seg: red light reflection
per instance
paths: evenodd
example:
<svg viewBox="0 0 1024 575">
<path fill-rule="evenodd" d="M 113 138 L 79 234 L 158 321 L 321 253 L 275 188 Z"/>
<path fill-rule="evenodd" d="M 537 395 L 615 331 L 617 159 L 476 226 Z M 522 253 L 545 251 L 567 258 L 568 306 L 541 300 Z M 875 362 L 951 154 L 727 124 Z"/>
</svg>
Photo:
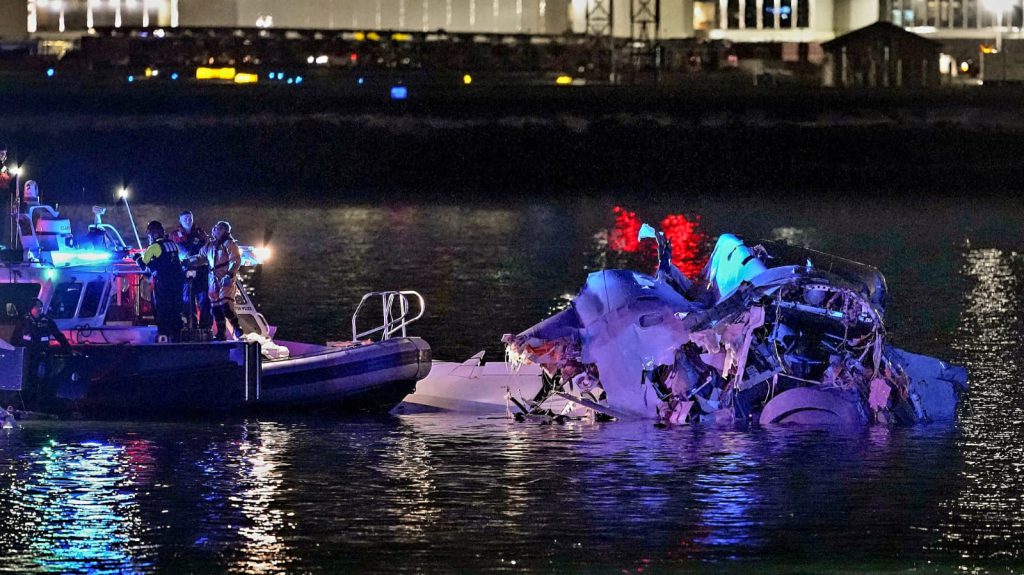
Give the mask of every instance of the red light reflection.
<svg viewBox="0 0 1024 575">
<path fill-rule="evenodd" d="M 695 215 L 691 221 L 681 214 L 672 214 L 665 217 L 661 222 L 660 226 L 672 246 L 672 261 L 684 275 L 690 278 L 696 277 L 701 271 L 704 265 L 700 256 L 700 251 L 706 240 L 705 236 L 700 230 L 700 215 Z"/>
<path fill-rule="evenodd" d="M 707 237 L 700 230 L 700 216 L 696 215 L 689 219 L 683 214 L 671 214 L 664 217 L 658 225 L 672 245 L 672 261 L 686 277 L 694 278 L 700 273 L 704 264 L 701 251 Z M 615 217 L 614 225 L 608 236 L 608 246 L 611 251 L 630 253 L 639 253 L 643 257 L 656 253 L 656 244 L 652 241 L 640 242 L 637 237 L 643 222 L 636 213 L 615 205 L 612 210 Z M 656 268 L 657 259 L 655 254 L 653 261 Z"/>
<path fill-rule="evenodd" d="M 613 212 L 615 215 L 615 222 L 608 239 L 609 243 L 609 248 L 614 251 L 634 253 L 639 249 L 640 241 L 639 243 L 638 236 L 642 223 L 635 212 L 629 211 L 619 206 L 613 206 Z"/>
</svg>

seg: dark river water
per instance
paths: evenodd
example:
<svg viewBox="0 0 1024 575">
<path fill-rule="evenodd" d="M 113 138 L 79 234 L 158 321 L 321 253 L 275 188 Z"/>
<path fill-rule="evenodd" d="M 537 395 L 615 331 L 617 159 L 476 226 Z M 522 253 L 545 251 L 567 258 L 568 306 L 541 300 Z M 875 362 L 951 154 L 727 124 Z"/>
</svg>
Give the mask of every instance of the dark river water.
<svg viewBox="0 0 1024 575">
<path fill-rule="evenodd" d="M 1024 304 L 1022 202 L 952 196 L 945 200 L 824 198 L 794 193 L 785 198 L 693 196 L 623 197 L 484 205 L 445 203 L 350 205 L 334 199 L 329 205 L 133 206 L 138 220 L 173 220 L 182 208 L 193 207 L 203 225 L 228 218 L 242 243 L 269 243 L 275 255 L 253 284 L 264 312 L 285 339 L 319 341 L 350 338 L 350 314 L 364 292 L 414 288 L 427 299 L 426 317 L 410 329 L 430 342 L 438 359 L 460 360 L 483 349 L 491 360 L 501 360 L 500 334 L 523 330 L 565 304 L 591 270 L 650 263 L 629 236 L 637 221 L 663 223 L 679 237 L 679 262 L 685 269 L 698 268 L 718 233 L 729 231 L 751 238 L 779 238 L 878 266 L 889 281 L 888 325 L 895 344 L 968 366 L 971 388 L 956 424 L 846 432 L 806 429 L 656 429 L 646 422 L 550 426 L 450 415 L 419 415 L 363 420 L 258 417 L 211 422 L 27 422 L 22 429 L 0 431 L 0 571 L 23 573 L 287 573 L 554 572 L 621 573 L 1024 572 Z M 107 219 L 127 230 L 117 209 Z M 67 212 L 87 214 L 88 206 L 72 206 Z"/>
</svg>

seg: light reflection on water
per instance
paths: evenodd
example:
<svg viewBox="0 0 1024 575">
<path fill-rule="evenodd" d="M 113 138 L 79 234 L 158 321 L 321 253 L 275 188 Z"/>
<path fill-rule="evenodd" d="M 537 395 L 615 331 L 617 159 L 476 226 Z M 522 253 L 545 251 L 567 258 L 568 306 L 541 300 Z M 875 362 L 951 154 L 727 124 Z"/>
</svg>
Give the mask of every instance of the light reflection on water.
<svg viewBox="0 0 1024 575">
<path fill-rule="evenodd" d="M 1024 524 L 1024 395 L 1021 391 L 1022 320 L 1021 277 L 1024 266 L 1019 255 L 998 249 L 983 248 L 966 250 L 963 274 L 971 284 L 965 296 L 959 337 L 955 345 L 962 355 L 975 384 L 969 397 L 963 406 L 961 423 L 962 435 L 958 441 L 964 462 L 961 489 L 942 506 L 950 516 L 940 527 L 944 546 L 958 549 L 964 557 L 1020 560 L 1022 555 L 1020 538 Z"/>
<path fill-rule="evenodd" d="M 6 492 L 2 499 L 0 547 L 5 548 L 3 569 L 26 572 L 94 573 L 145 569 L 151 562 L 147 545 L 141 544 L 145 527 L 140 519 L 130 458 L 124 447 L 97 442 L 69 443 L 51 440 L 8 461 L 2 484 Z"/>
<path fill-rule="evenodd" d="M 784 572 L 869 571 L 876 572 L 1023 571 L 1024 563 L 1024 393 L 1021 388 L 1024 259 L 1013 251 L 1023 245 L 1016 205 L 980 204 L 967 213 L 955 204 L 929 206 L 801 204 L 690 198 L 661 205 L 631 204 L 639 218 L 657 222 L 670 213 L 699 213 L 704 235 L 735 231 L 752 238 L 777 236 L 876 265 L 887 275 L 893 297 L 888 318 L 897 345 L 966 364 L 973 385 L 958 424 L 848 432 L 790 429 L 656 429 L 645 423 L 538 425 L 452 416 L 408 416 L 375 420 L 262 419 L 208 423 L 149 423 L 35 422 L 0 436 L 0 569 L 21 572 L 511 572 Z M 344 337 L 350 308 L 365 290 L 406 287 L 421 289 L 428 301 L 428 319 L 415 328 L 444 359 L 461 359 L 482 348 L 497 360 L 499 334 L 526 328 L 566 300 L 597 265 L 621 265 L 623 255 L 608 248 L 612 202 L 587 204 L 538 204 L 497 209 L 466 206 L 345 207 L 277 210 L 274 221 L 275 262 L 264 270 L 260 288 L 264 310 L 289 336 L 316 341 Z M 232 207 L 201 215 L 205 221 L 230 218 L 241 237 L 262 238 L 268 223 L 254 207 Z M 140 220 L 194 206 L 138 207 Z"/>
</svg>

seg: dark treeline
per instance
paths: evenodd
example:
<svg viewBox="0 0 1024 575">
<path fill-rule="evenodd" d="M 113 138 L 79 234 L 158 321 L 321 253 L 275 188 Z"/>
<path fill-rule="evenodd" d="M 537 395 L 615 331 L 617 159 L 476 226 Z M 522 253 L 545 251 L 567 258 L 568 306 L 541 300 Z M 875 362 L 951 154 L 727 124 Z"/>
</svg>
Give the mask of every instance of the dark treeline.
<svg viewBox="0 0 1024 575">
<path fill-rule="evenodd" d="M 44 115 L 39 104 L 7 107 L 1 138 L 10 143 L 12 153 L 46 194 L 66 202 L 102 202 L 120 185 L 129 185 L 150 202 L 163 198 L 201 196 L 214 201 L 376 201 L 393 197 L 490 201 L 517 195 L 572 196 L 628 191 L 664 196 L 680 193 L 787 194 L 999 194 L 1017 190 L 1024 124 L 1009 98 L 970 103 L 964 98 L 941 106 L 925 97 L 917 105 L 900 94 L 898 105 L 885 106 L 883 96 L 871 93 L 856 106 L 841 93 L 798 93 L 808 106 L 802 108 L 774 94 L 698 102 L 693 96 L 673 101 L 668 95 L 637 92 L 631 106 L 623 100 L 630 92 L 595 91 L 587 101 L 582 91 L 544 98 L 528 95 L 516 105 L 502 106 L 502 99 L 423 97 L 424 102 L 362 104 L 345 110 L 332 95 L 315 111 L 307 94 L 290 105 L 272 97 L 256 110 L 253 98 L 222 99 L 220 92 L 193 107 L 187 98 L 173 106 L 143 98 L 117 115 L 92 100 L 76 107 L 64 99 Z M 834 98 L 830 106 L 821 105 L 820 98 Z"/>
</svg>

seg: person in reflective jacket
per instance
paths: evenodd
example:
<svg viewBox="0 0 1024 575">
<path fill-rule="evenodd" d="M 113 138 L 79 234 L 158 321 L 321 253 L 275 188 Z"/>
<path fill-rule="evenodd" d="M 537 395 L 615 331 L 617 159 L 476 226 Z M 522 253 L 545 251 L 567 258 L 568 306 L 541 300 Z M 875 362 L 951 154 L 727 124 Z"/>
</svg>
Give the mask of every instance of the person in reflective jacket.
<svg viewBox="0 0 1024 575">
<path fill-rule="evenodd" d="M 153 221 L 146 227 L 150 245 L 142 255 L 136 253 L 133 257 L 142 270 L 151 272 L 152 278 L 152 300 L 157 327 L 158 336 L 165 336 L 168 341 L 179 341 L 182 328 L 182 295 L 185 278 L 181 265 L 178 245 L 165 235 L 163 225 L 158 221 Z"/>
<path fill-rule="evenodd" d="M 14 334 L 13 341 L 28 349 L 31 354 L 46 351 L 50 345 L 51 340 L 56 340 L 64 352 L 70 352 L 71 348 L 68 340 L 57 326 L 54 321 L 43 313 L 43 301 L 34 298 L 30 312 L 24 316 L 19 331 Z"/>
<path fill-rule="evenodd" d="M 71 347 L 67 339 L 52 319 L 46 316 L 43 311 L 44 304 L 40 299 L 34 299 L 29 312 L 25 316 L 13 335 L 12 342 L 26 348 L 26 356 L 27 372 L 29 379 L 38 382 L 43 382 L 48 372 L 47 363 L 48 352 L 52 341 L 56 340 L 65 354 L 71 354 Z M 37 388 L 33 393 L 46 394 Z"/>
<path fill-rule="evenodd" d="M 209 278 L 209 269 L 206 258 L 200 255 L 202 248 L 206 246 L 209 241 L 210 237 L 200 226 L 195 224 L 192 212 L 187 210 L 180 213 L 178 229 L 169 236 L 179 247 L 183 261 L 189 271 L 185 274 L 191 273 L 195 276 L 186 279 L 183 296 L 187 312 L 194 318 L 196 314 L 195 307 L 199 310 L 197 328 L 209 331 L 212 327 L 211 303 L 208 292 Z"/>
<path fill-rule="evenodd" d="M 237 291 L 235 279 L 241 266 L 241 255 L 239 246 L 231 235 L 231 224 L 225 221 L 220 221 L 213 228 L 211 234 L 214 238 L 204 249 L 210 268 L 209 292 L 213 314 L 217 328 L 216 340 L 226 341 L 226 321 L 231 321 L 235 337 L 240 338 L 242 334 L 234 308 Z"/>
</svg>

